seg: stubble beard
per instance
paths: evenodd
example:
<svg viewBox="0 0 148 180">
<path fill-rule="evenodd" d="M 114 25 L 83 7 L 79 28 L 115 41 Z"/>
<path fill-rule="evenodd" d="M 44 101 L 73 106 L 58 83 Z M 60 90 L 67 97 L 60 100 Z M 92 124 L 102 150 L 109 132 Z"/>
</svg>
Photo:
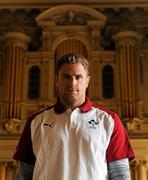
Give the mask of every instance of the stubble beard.
<svg viewBox="0 0 148 180">
<path fill-rule="evenodd" d="M 79 94 L 73 95 L 64 94 L 61 98 L 61 103 L 65 106 L 73 109 L 81 105 L 85 99 L 83 101 L 83 99 Z"/>
<path fill-rule="evenodd" d="M 71 106 L 78 102 L 78 98 L 79 99 L 77 96 L 79 95 L 70 95 L 66 94 L 61 97 L 62 101 L 64 104 L 64 105 L 69 106 Z"/>
</svg>

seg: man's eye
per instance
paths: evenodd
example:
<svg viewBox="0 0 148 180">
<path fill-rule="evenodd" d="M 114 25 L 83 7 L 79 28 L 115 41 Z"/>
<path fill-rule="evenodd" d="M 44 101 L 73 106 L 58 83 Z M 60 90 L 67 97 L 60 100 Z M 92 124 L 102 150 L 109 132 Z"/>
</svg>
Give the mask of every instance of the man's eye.
<svg viewBox="0 0 148 180">
<path fill-rule="evenodd" d="M 70 76 L 68 75 L 64 75 L 64 79 L 70 79 Z"/>
<path fill-rule="evenodd" d="M 81 76 L 79 74 L 77 77 L 76 75 L 76 80 L 82 79 L 81 78 Z"/>
</svg>

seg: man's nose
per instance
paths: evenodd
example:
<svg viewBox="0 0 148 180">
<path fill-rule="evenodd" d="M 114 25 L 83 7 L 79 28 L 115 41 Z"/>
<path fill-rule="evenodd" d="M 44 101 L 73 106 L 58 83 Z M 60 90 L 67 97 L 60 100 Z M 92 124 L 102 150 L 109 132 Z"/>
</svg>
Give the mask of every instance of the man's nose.
<svg viewBox="0 0 148 180">
<path fill-rule="evenodd" d="M 75 77 L 72 77 L 70 80 L 70 84 L 74 86 L 75 85 L 77 84 L 77 81 Z"/>
</svg>

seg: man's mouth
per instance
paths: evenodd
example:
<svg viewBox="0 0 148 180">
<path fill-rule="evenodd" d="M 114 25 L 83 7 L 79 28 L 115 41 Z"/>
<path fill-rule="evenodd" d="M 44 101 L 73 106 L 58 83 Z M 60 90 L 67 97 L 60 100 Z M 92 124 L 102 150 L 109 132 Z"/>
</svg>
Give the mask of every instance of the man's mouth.
<svg viewBox="0 0 148 180">
<path fill-rule="evenodd" d="M 78 92 L 78 90 L 76 89 L 67 89 L 66 92 Z"/>
</svg>

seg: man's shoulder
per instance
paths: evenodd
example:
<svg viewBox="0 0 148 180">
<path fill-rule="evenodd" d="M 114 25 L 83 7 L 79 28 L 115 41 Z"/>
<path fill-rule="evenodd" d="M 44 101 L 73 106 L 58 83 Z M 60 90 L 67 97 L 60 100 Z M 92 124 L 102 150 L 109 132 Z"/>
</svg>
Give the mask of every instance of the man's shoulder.
<svg viewBox="0 0 148 180">
<path fill-rule="evenodd" d="M 105 112 L 106 113 L 109 115 L 110 115 L 114 118 L 116 115 L 117 117 L 117 114 L 111 110 L 108 109 L 102 106 L 95 103 L 92 104 L 93 107 Z"/>
<path fill-rule="evenodd" d="M 44 107 L 42 109 L 32 114 L 28 119 L 29 122 L 30 120 L 30 124 L 34 119 L 37 119 L 35 118 L 41 115 L 43 114 L 41 113 L 45 113 L 43 112 L 48 111 L 52 109 L 52 107 L 53 109 L 55 105 L 52 105 Z"/>
</svg>

